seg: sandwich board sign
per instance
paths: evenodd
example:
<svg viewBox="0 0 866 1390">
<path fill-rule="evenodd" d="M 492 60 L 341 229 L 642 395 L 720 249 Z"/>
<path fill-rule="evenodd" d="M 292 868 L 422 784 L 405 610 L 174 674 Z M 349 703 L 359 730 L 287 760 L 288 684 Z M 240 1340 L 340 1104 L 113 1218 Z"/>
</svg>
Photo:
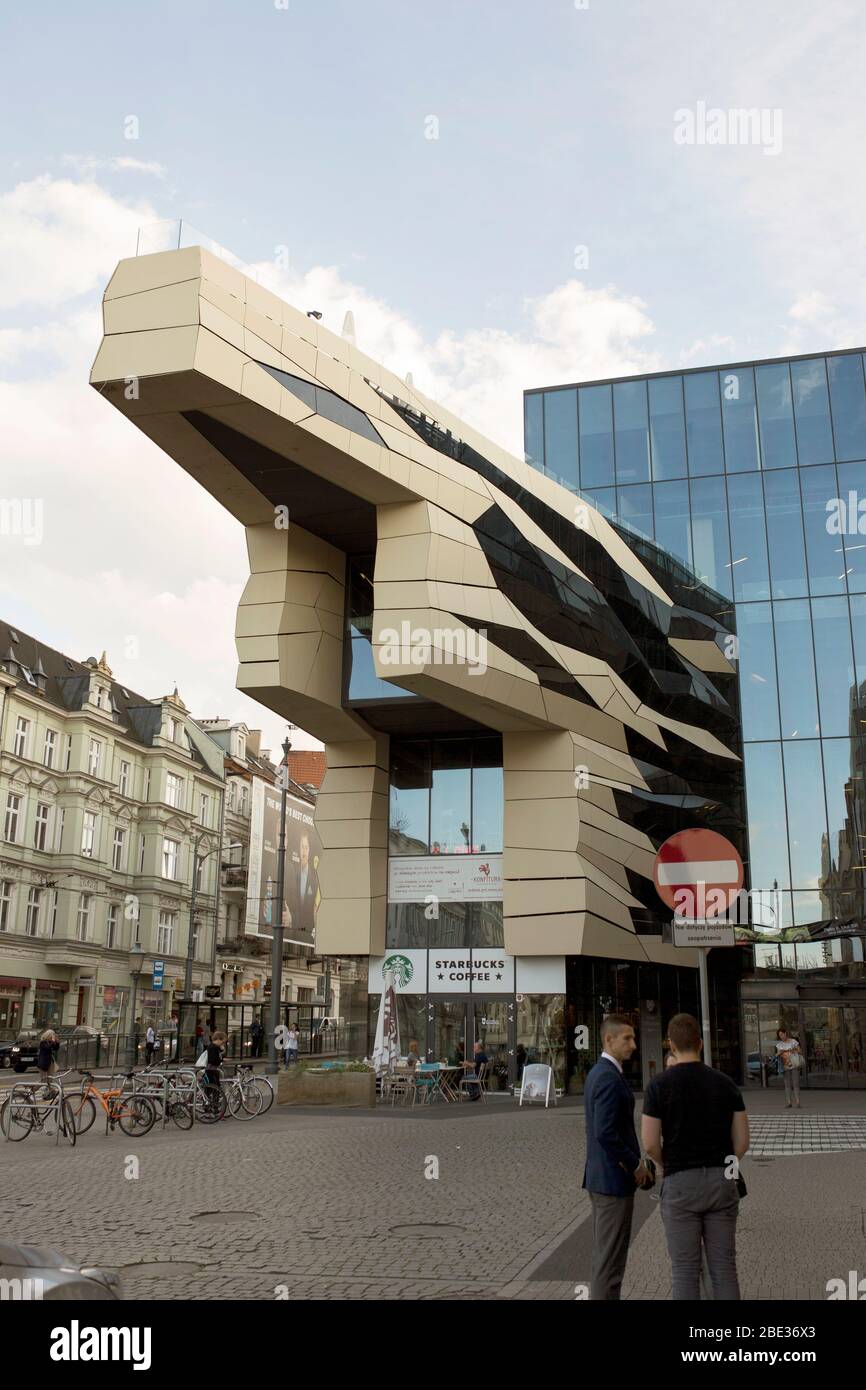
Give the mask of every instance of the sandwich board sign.
<svg viewBox="0 0 866 1390">
<path fill-rule="evenodd" d="M 548 1064 L 532 1063 L 524 1066 L 520 1091 L 520 1105 L 522 1106 L 524 1099 L 528 1101 L 543 1100 L 546 1108 L 552 1099 L 555 1106 L 557 1101 L 552 1068 Z"/>
</svg>

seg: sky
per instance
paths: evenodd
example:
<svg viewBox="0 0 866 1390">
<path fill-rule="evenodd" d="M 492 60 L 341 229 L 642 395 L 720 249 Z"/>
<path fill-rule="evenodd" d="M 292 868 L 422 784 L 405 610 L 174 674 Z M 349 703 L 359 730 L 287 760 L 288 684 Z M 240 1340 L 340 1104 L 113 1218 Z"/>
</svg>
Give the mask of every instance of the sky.
<svg viewBox="0 0 866 1390">
<path fill-rule="evenodd" d="M 194 715 L 244 719 L 275 750 L 286 732 L 279 718 L 235 690 L 234 613 L 248 573 L 242 527 L 87 385 L 100 337 L 100 298 L 118 260 L 135 253 L 139 229 L 180 217 L 231 251 L 298 308 L 317 308 L 336 331 L 351 308 L 359 347 L 513 452 L 522 451 L 522 391 L 530 387 L 733 360 L 862 346 L 866 338 L 866 188 L 862 175 L 865 8 L 860 0 L 689 0 L 428 0 L 149 0 L 145 5 L 41 0 L 39 5 L 0 7 L 4 81 L 0 96 L 0 501 L 18 501 L 29 524 L 4 521 L 0 535 L 0 617 L 79 659 L 105 651 L 118 679 L 151 699 L 177 687 Z M 747 139 L 726 114 L 744 108 L 761 114 Z M 299 730 L 295 746 L 317 746 Z"/>
</svg>

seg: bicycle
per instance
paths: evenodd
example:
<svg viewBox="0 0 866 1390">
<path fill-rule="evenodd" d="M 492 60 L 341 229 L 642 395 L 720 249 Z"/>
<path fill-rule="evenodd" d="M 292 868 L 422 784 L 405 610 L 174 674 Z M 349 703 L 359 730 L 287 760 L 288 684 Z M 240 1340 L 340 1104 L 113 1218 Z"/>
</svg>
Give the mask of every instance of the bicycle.
<svg viewBox="0 0 866 1390">
<path fill-rule="evenodd" d="M 92 1073 L 80 1071 L 83 1083 L 80 1089 L 69 1094 L 76 1131 L 80 1135 L 88 1131 L 95 1121 L 97 1103 L 101 1106 L 106 1116 L 106 1133 L 118 1126 L 127 1136 L 138 1137 L 147 1134 L 157 1120 L 152 1101 L 146 1096 L 127 1090 L 126 1083 L 134 1080 L 134 1073 L 127 1073 L 124 1084 L 118 1087 L 100 1089 L 96 1084 Z"/>
<path fill-rule="evenodd" d="M 181 1084 L 176 1075 L 168 1074 L 168 1087 L 166 1088 L 166 1074 L 146 1069 L 134 1081 L 134 1093 L 145 1096 L 154 1108 L 157 1122 L 163 1122 L 164 1109 L 179 1129 L 188 1130 L 193 1127 L 194 1117 L 192 1101 L 194 1096 L 193 1088 L 187 1084 Z"/>
<path fill-rule="evenodd" d="M 195 1120 L 204 1123 L 216 1123 L 225 1116 L 227 1105 L 227 1097 L 220 1084 L 216 1084 L 204 1081 L 203 1077 L 197 1077 L 194 1101 Z"/>
<path fill-rule="evenodd" d="M 0 1129 L 6 1139 L 12 1142 L 19 1142 L 26 1138 L 34 1129 L 56 1139 L 58 1143 L 61 1134 L 73 1148 L 77 1137 L 73 1114 L 69 1098 L 64 1096 L 62 1086 L 57 1082 L 16 1083 L 0 1107 Z M 56 1118 L 57 1130 L 46 1128 L 52 1116 Z"/>
<path fill-rule="evenodd" d="M 239 1064 L 235 1076 L 222 1084 L 226 1094 L 227 1107 L 232 1117 L 240 1119 L 249 1119 L 257 1117 L 262 1109 L 264 1101 L 263 1093 L 256 1084 L 256 1080 L 251 1074 L 252 1068 L 248 1065 Z"/>
</svg>

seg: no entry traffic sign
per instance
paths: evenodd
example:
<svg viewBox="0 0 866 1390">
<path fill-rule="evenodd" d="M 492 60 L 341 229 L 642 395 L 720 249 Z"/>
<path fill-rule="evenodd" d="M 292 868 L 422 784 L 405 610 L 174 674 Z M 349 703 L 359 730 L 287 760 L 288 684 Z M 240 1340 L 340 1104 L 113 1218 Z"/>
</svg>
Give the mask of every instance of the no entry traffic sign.
<svg viewBox="0 0 866 1390">
<path fill-rule="evenodd" d="M 654 869 L 654 882 L 660 897 L 674 913 L 675 920 L 704 920 L 725 915 L 734 904 L 744 879 L 743 865 L 735 846 L 718 832 L 702 829 L 690 829 L 679 832 L 665 841 L 657 853 Z"/>
</svg>

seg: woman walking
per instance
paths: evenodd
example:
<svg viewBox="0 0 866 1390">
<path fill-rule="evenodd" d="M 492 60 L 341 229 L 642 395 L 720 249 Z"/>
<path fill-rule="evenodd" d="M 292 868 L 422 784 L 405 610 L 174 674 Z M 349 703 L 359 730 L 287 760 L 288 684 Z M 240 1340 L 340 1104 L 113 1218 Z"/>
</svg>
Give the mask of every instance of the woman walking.
<svg viewBox="0 0 866 1390">
<path fill-rule="evenodd" d="M 53 1029 L 46 1029 L 41 1036 L 37 1053 L 36 1065 L 47 1088 L 50 1076 L 56 1069 L 56 1060 L 59 1049 L 59 1038 Z"/>
<path fill-rule="evenodd" d="M 792 1108 L 792 1094 L 797 1108 L 801 1108 L 800 1099 L 800 1071 L 804 1063 L 798 1040 L 790 1035 L 784 1025 L 777 1030 L 776 1051 L 782 1062 L 786 1099 L 786 1108 Z"/>
</svg>

